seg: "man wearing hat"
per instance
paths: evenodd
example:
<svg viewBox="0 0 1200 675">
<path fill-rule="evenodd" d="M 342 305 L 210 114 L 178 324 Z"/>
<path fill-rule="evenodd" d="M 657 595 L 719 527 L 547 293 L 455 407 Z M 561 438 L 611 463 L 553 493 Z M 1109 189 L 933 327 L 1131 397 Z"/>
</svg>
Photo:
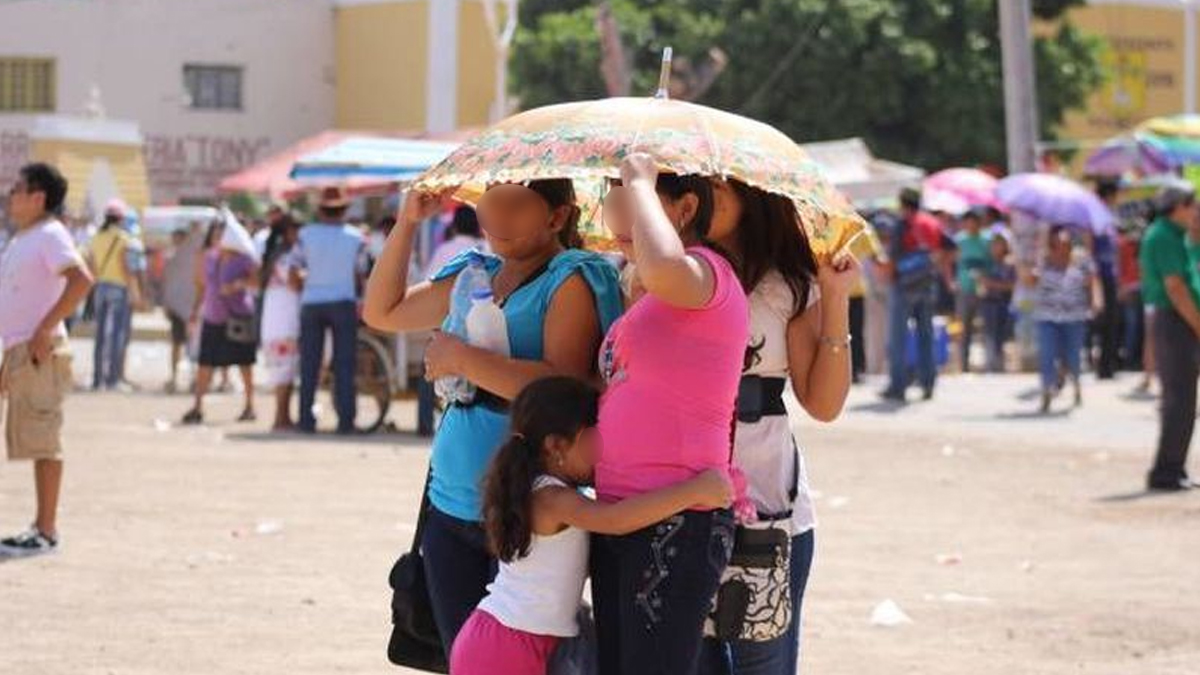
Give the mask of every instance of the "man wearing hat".
<svg viewBox="0 0 1200 675">
<path fill-rule="evenodd" d="M 1155 312 L 1153 335 L 1147 337 L 1154 340 L 1162 391 L 1160 414 L 1160 435 L 1155 463 L 1148 477 L 1148 489 L 1156 491 L 1179 491 L 1197 487 L 1186 472 L 1186 461 L 1195 423 L 1197 399 L 1197 379 L 1200 375 L 1200 272 L 1189 262 L 1186 234 L 1198 216 L 1194 188 L 1185 181 L 1161 188 L 1156 200 L 1159 217 L 1150 225 L 1143 240 L 1140 256 L 1143 279 L 1144 300 Z"/>
<path fill-rule="evenodd" d="M 356 413 L 355 354 L 358 322 L 357 307 L 358 289 L 365 274 L 365 242 L 361 232 L 345 222 L 344 218 L 349 202 L 343 190 L 337 186 L 322 190 L 317 221 L 301 228 L 297 250 L 297 273 L 303 284 L 301 299 L 300 368 L 301 377 L 299 431 L 315 433 L 316 425 L 313 408 L 322 362 L 326 333 L 332 332 L 333 351 L 334 397 L 340 435 L 353 433 Z"/>
</svg>

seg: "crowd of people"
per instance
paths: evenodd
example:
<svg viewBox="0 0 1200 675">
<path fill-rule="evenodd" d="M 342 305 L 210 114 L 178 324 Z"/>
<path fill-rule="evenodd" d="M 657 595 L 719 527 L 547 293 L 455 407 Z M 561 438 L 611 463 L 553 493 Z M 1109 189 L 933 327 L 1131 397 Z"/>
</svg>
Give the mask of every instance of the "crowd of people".
<svg viewBox="0 0 1200 675">
<path fill-rule="evenodd" d="M 1022 359 L 1036 354 L 1041 388 L 1041 412 L 1049 412 L 1057 395 L 1070 384 L 1075 406 L 1082 405 L 1081 373 L 1087 364 L 1099 379 L 1112 379 L 1120 369 L 1145 372 L 1137 390 L 1149 391 L 1154 365 L 1153 341 L 1147 338 L 1149 321 L 1143 298 L 1139 252 L 1148 221 L 1126 217 L 1118 230 L 1101 232 L 1055 223 L 1034 223 L 1031 249 L 1019 258 L 1011 216 L 990 207 L 975 207 L 957 216 L 923 211 L 920 192 L 908 189 L 899 196 L 900 211 L 872 213 L 870 239 L 881 243 L 859 250 L 868 281 L 864 303 L 877 311 L 852 311 L 852 329 L 865 357 L 855 357 L 855 375 L 886 360 L 889 384 L 880 395 L 888 401 L 905 402 L 907 389 L 915 382 L 926 400 L 933 397 L 939 371 L 1001 373 L 1025 368 Z M 1116 212 L 1117 185 L 1105 182 L 1096 187 L 1101 198 Z M 872 322 L 886 323 L 886 331 L 872 335 L 868 330 Z M 886 359 L 869 355 L 886 345 Z"/>
</svg>

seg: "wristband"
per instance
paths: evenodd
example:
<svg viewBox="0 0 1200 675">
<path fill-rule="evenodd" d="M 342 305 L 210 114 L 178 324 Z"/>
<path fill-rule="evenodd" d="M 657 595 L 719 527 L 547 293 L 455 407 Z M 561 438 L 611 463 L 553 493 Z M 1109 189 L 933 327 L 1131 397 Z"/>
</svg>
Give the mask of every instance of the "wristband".
<svg viewBox="0 0 1200 675">
<path fill-rule="evenodd" d="M 819 340 L 819 346 L 828 347 L 832 353 L 837 354 L 844 352 L 851 346 L 852 339 L 849 335 L 843 338 L 835 338 L 826 336 L 822 336 Z"/>
</svg>

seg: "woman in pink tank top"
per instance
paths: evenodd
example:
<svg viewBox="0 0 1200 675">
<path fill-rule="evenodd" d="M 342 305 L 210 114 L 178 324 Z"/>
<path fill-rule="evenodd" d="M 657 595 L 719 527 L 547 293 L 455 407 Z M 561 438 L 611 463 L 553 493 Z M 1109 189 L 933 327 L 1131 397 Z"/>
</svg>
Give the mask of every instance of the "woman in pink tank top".
<svg viewBox="0 0 1200 675">
<path fill-rule="evenodd" d="M 634 154 L 622 164 L 622 187 L 614 188 L 605 202 L 605 219 L 636 271 L 637 281 L 644 292 L 610 330 L 601 349 L 601 371 L 608 386 L 600 407 L 599 429 L 604 447 L 596 471 L 596 491 L 602 500 L 616 500 L 684 481 L 709 468 L 729 470 L 735 402 L 750 327 L 747 300 L 733 266 L 711 242 L 730 233 L 712 231 L 713 200 L 711 186 L 705 177 L 659 174 L 650 156 Z M 594 536 L 591 567 L 602 675 L 691 674 L 700 669 L 702 628 L 733 545 L 733 518 L 728 510 L 684 512 L 627 536 Z"/>
</svg>

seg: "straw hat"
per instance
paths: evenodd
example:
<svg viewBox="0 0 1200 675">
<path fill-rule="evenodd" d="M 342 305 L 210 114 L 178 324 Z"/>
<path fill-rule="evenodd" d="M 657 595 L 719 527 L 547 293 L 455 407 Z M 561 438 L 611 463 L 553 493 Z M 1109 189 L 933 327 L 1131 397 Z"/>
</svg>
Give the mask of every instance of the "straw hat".
<svg viewBox="0 0 1200 675">
<path fill-rule="evenodd" d="M 319 208 L 333 210 L 346 208 L 349 204 L 349 200 L 343 188 L 336 186 L 330 186 L 322 189 L 319 204 Z"/>
</svg>

